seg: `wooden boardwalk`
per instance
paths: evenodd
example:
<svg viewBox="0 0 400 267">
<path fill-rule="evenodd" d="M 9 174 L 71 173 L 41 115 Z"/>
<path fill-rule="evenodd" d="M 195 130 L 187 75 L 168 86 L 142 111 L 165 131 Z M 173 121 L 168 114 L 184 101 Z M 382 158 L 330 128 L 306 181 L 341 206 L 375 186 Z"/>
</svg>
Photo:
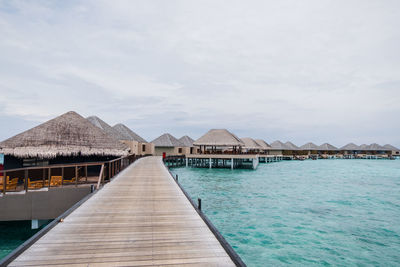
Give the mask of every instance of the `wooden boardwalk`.
<svg viewBox="0 0 400 267">
<path fill-rule="evenodd" d="M 163 164 L 160 157 L 147 157 L 139 160 L 122 172 L 110 183 L 89 199 L 14 260 L 9 266 L 63 266 L 172 266 L 176 265 L 193 266 L 234 266 L 230 257 L 176 184 Z"/>
</svg>

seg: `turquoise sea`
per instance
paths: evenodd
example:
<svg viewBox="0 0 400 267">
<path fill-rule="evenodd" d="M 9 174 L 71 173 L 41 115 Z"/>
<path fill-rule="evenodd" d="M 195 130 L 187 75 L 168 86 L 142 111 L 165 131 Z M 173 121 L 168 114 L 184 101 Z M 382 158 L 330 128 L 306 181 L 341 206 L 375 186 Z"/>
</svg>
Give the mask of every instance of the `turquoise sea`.
<svg viewBox="0 0 400 267">
<path fill-rule="evenodd" d="M 257 170 L 204 169 L 192 168 L 173 168 L 172 173 L 178 174 L 180 183 L 197 203 L 197 198 L 201 198 L 203 211 L 240 256 L 248 266 L 400 266 L 400 160 L 309 160 L 305 161 L 286 161 L 259 165 Z"/>
<path fill-rule="evenodd" d="M 8 222 L 0 222 L 0 260 L 11 252 L 45 226 L 46 225 L 42 225 L 39 229 L 33 230 L 31 228 L 31 221 L 12 221 Z"/>
</svg>

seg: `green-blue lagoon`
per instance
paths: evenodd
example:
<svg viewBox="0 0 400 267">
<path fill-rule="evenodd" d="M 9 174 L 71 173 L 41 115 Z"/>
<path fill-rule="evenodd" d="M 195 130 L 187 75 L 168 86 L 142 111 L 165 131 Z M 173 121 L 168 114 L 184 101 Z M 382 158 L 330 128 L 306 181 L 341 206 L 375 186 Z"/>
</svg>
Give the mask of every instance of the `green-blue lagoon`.
<svg viewBox="0 0 400 267">
<path fill-rule="evenodd" d="M 203 211 L 237 252 L 248 266 L 275 266 L 288 265 L 327 266 L 331 265 L 340 266 L 393 266 L 400 265 L 400 160 L 309 160 L 305 161 L 288 161 L 265 164 L 260 164 L 257 170 L 206 169 L 192 168 L 176 168 L 171 171 L 178 175 L 180 183 L 195 201 L 201 197 Z"/>
</svg>

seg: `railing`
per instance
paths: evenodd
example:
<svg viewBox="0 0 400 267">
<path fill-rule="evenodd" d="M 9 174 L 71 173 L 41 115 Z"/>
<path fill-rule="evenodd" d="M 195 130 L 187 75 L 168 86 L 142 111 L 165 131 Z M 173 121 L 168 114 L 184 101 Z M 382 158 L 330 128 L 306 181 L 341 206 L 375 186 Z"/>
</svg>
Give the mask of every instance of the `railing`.
<svg viewBox="0 0 400 267">
<path fill-rule="evenodd" d="M 83 185 L 96 185 L 97 190 L 102 185 L 110 181 L 112 177 L 113 177 L 136 160 L 143 156 L 132 155 L 119 158 L 110 161 L 100 162 L 93 162 L 45 166 L 2 170 L 2 176 L 0 176 L 0 190 L 4 195 L 8 192 L 26 192 L 30 190 L 37 190 L 55 187 L 66 186 L 73 186 L 77 187 Z"/>
<path fill-rule="evenodd" d="M 186 156 L 184 155 L 177 155 L 175 156 L 167 156 L 164 158 L 163 159 L 164 164 L 168 167 L 178 167 L 185 166 L 186 164 Z"/>
</svg>

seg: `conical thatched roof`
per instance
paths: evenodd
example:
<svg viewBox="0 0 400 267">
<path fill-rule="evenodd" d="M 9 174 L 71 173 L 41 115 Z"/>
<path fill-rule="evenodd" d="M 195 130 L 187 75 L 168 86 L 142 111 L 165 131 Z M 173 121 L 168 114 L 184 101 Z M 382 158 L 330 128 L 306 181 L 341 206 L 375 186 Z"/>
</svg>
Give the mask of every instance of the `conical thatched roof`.
<svg viewBox="0 0 400 267">
<path fill-rule="evenodd" d="M 384 147 L 376 143 L 374 143 L 368 146 L 368 150 L 373 151 L 387 151 L 389 150 Z"/>
<path fill-rule="evenodd" d="M 353 143 L 350 143 L 340 148 L 340 150 L 351 150 L 349 151 L 354 150 L 352 151 L 360 150 L 360 147 Z"/>
<path fill-rule="evenodd" d="M 262 149 L 266 150 L 271 149 L 271 147 L 268 143 L 261 139 L 255 139 L 256 143 L 260 146 L 262 147 Z"/>
<path fill-rule="evenodd" d="M 186 147 L 193 147 L 194 140 L 190 137 L 186 135 L 182 137 L 178 140 Z"/>
<path fill-rule="evenodd" d="M 204 135 L 198 139 L 194 142 L 194 145 L 217 146 L 244 146 L 244 144 L 237 136 L 225 129 L 211 129 Z"/>
<path fill-rule="evenodd" d="M 359 146 L 360 150 L 367 151 L 365 150 L 369 150 L 369 145 L 365 144 L 363 144 Z"/>
<path fill-rule="evenodd" d="M 142 143 L 147 143 L 147 141 L 143 138 L 134 132 L 129 128 L 123 124 L 120 123 L 115 125 L 112 128 L 120 133 L 125 139 L 119 139 L 122 140 L 131 140 L 136 141 Z"/>
<path fill-rule="evenodd" d="M 8 139 L 0 143 L 0 153 L 17 157 L 25 158 L 29 157 L 46 158 L 53 158 L 57 156 L 72 156 L 81 155 L 85 156 L 98 155 L 121 156 L 128 154 L 128 149 L 125 145 L 114 139 L 97 127 L 93 125 L 87 120 L 75 112 L 71 111 L 15 136 Z"/>
<path fill-rule="evenodd" d="M 400 151 L 397 147 L 393 147 L 395 146 L 388 144 L 384 144 L 386 145 L 382 146 L 388 150 L 396 151 Z"/>
<path fill-rule="evenodd" d="M 318 150 L 318 146 L 315 144 L 311 142 L 310 142 L 308 143 L 307 143 L 301 146 L 300 149 L 303 150 Z"/>
<path fill-rule="evenodd" d="M 328 143 L 325 143 L 321 145 L 318 148 L 318 150 L 325 151 L 333 151 L 337 150 L 337 147 L 334 146 Z"/>
<path fill-rule="evenodd" d="M 271 149 L 282 150 L 288 150 L 288 146 L 287 148 L 286 145 L 280 141 L 278 140 L 277 140 L 273 142 L 269 145 L 273 148 Z"/>
<path fill-rule="evenodd" d="M 295 145 L 291 142 L 287 141 L 289 142 L 284 143 L 285 147 L 286 147 L 291 150 L 299 150 L 299 147 Z"/>
<path fill-rule="evenodd" d="M 247 137 L 243 138 L 241 138 L 241 139 L 244 144 L 244 148 L 247 149 L 263 149 L 263 147 L 258 144 L 254 139 Z"/>
<path fill-rule="evenodd" d="M 101 129 L 105 132 L 112 137 L 117 140 L 124 140 L 125 137 L 119 132 L 115 130 L 115 129 L 105 122 L 98 117 L 96 116 L 91 116 L 86 119 L 95 126 Z"/>
<path fill-rule="evenodd" d="M 177 139 L 175 137 L 168 133 L 166 133 L 155 139 L 150 143 L 152 143 L 156 146 L 154 147 L 184 147 L 184 144 L 183 144 Z"/>
</svg>

